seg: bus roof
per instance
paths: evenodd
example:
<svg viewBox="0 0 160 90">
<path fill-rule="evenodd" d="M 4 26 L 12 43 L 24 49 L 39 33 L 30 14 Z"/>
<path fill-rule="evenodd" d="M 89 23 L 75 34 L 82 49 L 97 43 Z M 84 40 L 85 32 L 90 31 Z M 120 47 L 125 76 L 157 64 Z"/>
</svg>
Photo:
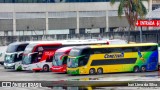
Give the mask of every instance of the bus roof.
<svg viewBox="0 0 160 90">
<path fill-rule="evenodd" d="M 71 47 L 63 47 L 59 49 L 56 50 L 56 52 L 63 52 L 71 49 L 75 47 L 73 46 L 69 46 Z"/>
<path fill-rule="evenodd" d="M 30 44 L 27 42 L 14 42 L 9 44 L 10 45 L 19 45 L 26 44 Z"/>
<path fill-rule="evenodd" d="M 99 46 L 95 45 L 92 45 L 89 47 L 94 48 L 98 48 L 109 47 L 107 48 L 114 47 L 125 47 L 138 46 L 148 46 L 159 45 L 156 43 L 136 43 L 132 44 L 124 44 L 110 45 L 97 45 Z"/>
</svg>

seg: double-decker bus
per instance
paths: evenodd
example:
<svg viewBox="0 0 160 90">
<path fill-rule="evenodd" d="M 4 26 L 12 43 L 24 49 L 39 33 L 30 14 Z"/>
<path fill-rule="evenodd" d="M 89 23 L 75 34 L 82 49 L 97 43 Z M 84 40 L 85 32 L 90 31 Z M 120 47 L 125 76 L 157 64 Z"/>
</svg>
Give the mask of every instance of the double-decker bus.
<svg viewBox="0 0 160 90">
<path fill-rule="evenodd" d="M 4 58 L 4 68 L 7 69 L 15 69 L 15 63 L 20 61 L 21 59 L 22 61 L 22 53 L 27 45 L 30 43 L 28 42 L 15 42 L 10 44 L 9 44 L 6 51 Z"/>
<path fill-rule="evenodd" d="M 72 47 L 63 47 L 59 49 L 56 50 L 53 60 L 52 64 L 53 64 L 51 68 L 50 68 L 52 72 L 65 73 L 66 73 L 67 67 L 67 58 L 69 53 L 74 46 L 70 46 Z M 126 44 L 128 43 L 124 40 L 115 39 L 113 40 L 106 40 L 107 44 L 106 42 L 107 45 L 122 44 Z M 91 41 L 95 41 L 93 40 L 88 40 Z"/>
<path fill-rule="evenodd" d="M 121 72 L 141 72 L 158 70 L 158 44 L 156 43 L 136 43 L 138 44 L 112 45 L 108 45 L 90 46 L 86 46 L 76 47 L 71 50 L 68 57 L 67 62 L 67 73 L 70 74 L 100 74 L 104 73 Z"/>
<path fill-rule="evenodd" d="M 24 70 L 41 71 L 45 71 L 45 72 L 49 71 L 52 65 L 52 60 L 56 50 L 63 47 L 67 46 L 71 46 L 88 45 L 105 44 L 107 44 L 107 40 L 96 40 L 98 41 L 93 40 L 89 41 L 90 40 L 77 40 L 75 41 L 65 41 L 57 43 L 56 42 L 50 43 L 45 43 L 31 44 L 27 46 L 25 50 L 23 55 L 22 66 L 23 66 L 22 69 Z"/>
</svg>

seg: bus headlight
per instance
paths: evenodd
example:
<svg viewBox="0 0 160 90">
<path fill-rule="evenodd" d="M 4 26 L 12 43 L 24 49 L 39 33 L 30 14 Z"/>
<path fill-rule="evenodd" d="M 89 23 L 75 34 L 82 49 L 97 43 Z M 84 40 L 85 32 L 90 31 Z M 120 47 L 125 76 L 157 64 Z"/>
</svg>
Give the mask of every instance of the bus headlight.
<svg viewBox="0 0 160 90">
<path fill-rule="evenodd" d="M 83 73 L 82 69 L 81 72 L 82 73 Z"/>
</svg>

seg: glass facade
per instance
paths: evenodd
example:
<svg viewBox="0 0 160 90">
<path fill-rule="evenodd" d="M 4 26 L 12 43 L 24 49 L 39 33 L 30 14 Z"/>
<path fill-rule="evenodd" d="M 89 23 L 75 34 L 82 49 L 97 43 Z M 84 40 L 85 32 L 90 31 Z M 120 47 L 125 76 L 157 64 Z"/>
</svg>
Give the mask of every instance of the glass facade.
<svg viewBox="0 0 160 90">
<path fill-rule="evenodd" d="M 68 2 L 69 4 L 69 2 L 73 3 L 71 2 L 107 2 L 111 0 L 0 0 L 0 3 L 58 3 L 63 2 L 61 3 Z"/>
</svg>

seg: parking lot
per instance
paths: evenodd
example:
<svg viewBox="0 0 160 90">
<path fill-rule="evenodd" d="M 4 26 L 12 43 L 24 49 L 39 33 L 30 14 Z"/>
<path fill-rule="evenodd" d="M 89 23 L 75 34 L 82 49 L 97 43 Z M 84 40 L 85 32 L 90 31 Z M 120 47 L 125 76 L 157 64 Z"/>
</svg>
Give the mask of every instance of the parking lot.
<svg viewBox="0 0 160 90">
<path fill-rule="evenodd" d="M 22 71 L 18 72 L 18 71 L 4 69 L 2 65 L 0 65 L 0 75 L 1 73 L 0 81 L 53 81 L 70 80 L 68 81 L 76 80 L 80 80 L 85 81 L 90 80 L 86 78 L 92 78 L 92 80 L 105 81 L 160 81 L 160 72 L 158 71 L 153 72 L 137 73 L 113 73 L 98 75 L 88 75 L 72 76 L 65 74 L 60 73 L 46 72 L 40 72 Z M 131 89 L 135 89 L 135 88 L 140 90 L 145 88 L 135 87 L 108 87 L 102 88 L 109 90 L 113 88 L 116 90 L 117 89 L 127 89 L 125 90 Z M 52 89 L 47 87 L 37 88 L 19 88 L 17 87 L 14 89 L 19 90 L 35 90 L 37 89 L 41 90 L 45 90 Z M 4 87 L 1 89 L 5 90 L 9 90 L 9 88 L 4 88 Z M 160 89 L 156 87 L 155 87 L 149 88 L 151 89 Z M 57 88 L 55 89 L 51 88 L 54 90 L 57 90 Z M 60 89 L 58 90 L 63 90 L 61 89 Z M 94 90 L 96 90 L 95 88 Z"/>
<path fill-rule="evenodd" d="M 102 79 L 107 81 L 111 81 L 116 80 L 114 81 L 120 80 L 124 81 L 129 80 L 148 80 L 146 81 L 150 80 L 154 80 L 156 81 L 159 80 L 160 82 L 160 72 L 156 71 L 152 72 L 136 73 L 113 73 L 98 75 L 85 75 L 73 76 L 61 73 L 45 72 L 40 72 L 24 71 L 16 71 L 8 69 L 4 69 L 2 65 L 0 65 L 0 72 L 1 74 L 0 81 L 50 81 L 67 80 L 77 79 L 86 78 L 99 78 L 100 80 Z"/>
<path fill-rule="evenodd" d="M 87 78 L 91 78 L 92 80 L 103 81 L 160 81 L 160 71 L 149 72 L 139 73 L 110 73 L 99 75 L 83 75 L 73 76 L 61 73 L 45 72 L 41 72 L 23 71 L 16 71 L 9 69 L 4 69 L 3 65 L 0 65 L 0 81 L 64 81 L 62 80 L 72 81 L 77 80 L 86 81 L 91 80 Z M 108 90 L 121 90 L 136 89 L 143 90 L 160 89 L 158 86 L 158 88 L 156 87 L 149 88 L 141 87 L 104 87 L 101 89 Z M 47 87 L 37 88 L 25 88 L 15 87 L 12 89 L 21 90 L 38 90 L 36 89 L 43 90 L 47 90 L 52 89 Z M 1 88 L 0 89 L 6 90 L 10 90 L 12 88 L 7 88 L 5 87 Z M 51 88 L 54 90 L 62 90 L 62 88 Z M 68 89 L 71 90 L 76 90 L 74 89 Z M 93 90 L 97 90 L 99 89 L 95 89 Z"/>
</svg>

